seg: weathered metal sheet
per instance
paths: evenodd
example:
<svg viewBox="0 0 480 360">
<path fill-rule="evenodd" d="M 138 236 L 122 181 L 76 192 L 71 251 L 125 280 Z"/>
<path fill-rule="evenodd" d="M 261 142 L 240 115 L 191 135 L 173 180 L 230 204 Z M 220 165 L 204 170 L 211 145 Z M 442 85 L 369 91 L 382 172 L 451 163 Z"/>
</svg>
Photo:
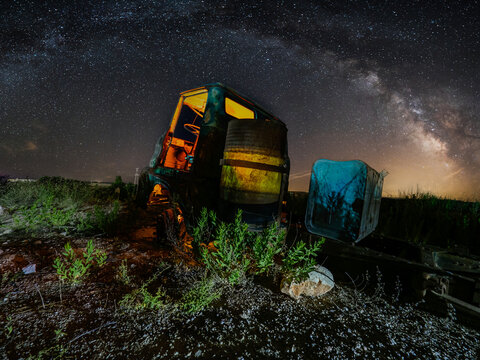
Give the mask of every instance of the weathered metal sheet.
<svg viewBox="0 0 480 360">
<path fill-rule="evenodd" d="M 334 239 L 346 241 L 359 241 L 374 231 L 378 221 L 384 174 L 380 174 L 363 162 L 358 160 L 348 161 L 335 161 L 322 159 L 315 162 L 312 169 L 309 193 L 305 218 L 305 224 L 308 230 L 312 233 Z"/>
<path fill-rule="evenodd" d="M 471 258 L 463 257 L 449 253 L 444 251 L 438 252 L 432 252 L 432 255 L 434 266 L 445 270 L 466 273 L 475 274 L 480 275 L 480 261 Z"/>
</svg>

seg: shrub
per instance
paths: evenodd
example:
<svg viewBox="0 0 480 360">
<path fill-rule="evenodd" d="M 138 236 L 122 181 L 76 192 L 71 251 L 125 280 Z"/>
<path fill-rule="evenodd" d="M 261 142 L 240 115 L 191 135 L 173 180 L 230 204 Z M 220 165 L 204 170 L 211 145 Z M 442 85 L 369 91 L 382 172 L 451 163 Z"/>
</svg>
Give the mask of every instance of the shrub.
<svg viewBox="0 0 480 360">
<path fill-rule="evenodd" d="M 193 231 L 194 242 L 199 248 L 200 259 L 205 265 L 208 271 L 228 280 L 231 285 L 239 284 L 244 279 L 248 273 L 259 274 L 269 274 L 271 270 L 275 268 L 275 256 L 283 256 L 285 231 L 276 224 L 272 225 L 259 234 L 248 231 L 248 225 L 242 221 L 242 211 L 238 211 L 233 223 L 227 224 L 222 222 L 218 223 L 214 213 L 203 208 L 199 221 Z M 325 239 L 322 238 L 309 246 L 304 242 L 299 242 L 291 249 L 285 255 L 280 269 L 289 280 L 304 280 L 315 266 L 317 256 Z M 213 242 L 209 243 L 210 238 Z"/>
<path fill-rule="evenodd" d="M 0 175 L 0 195 L 5 191 L 6 191 L 8 181 L 10 177 L 7 175 Z"/>
<path fill-rule="evenodd" d="M 480 202 L 469 202 L 438 197 L 428 193 L 417 192 L 412 194 L 402 194 L 404 198 L 383 198 L 380 210 L 380 214 L 377 232 L 386 236 L 403 239 L 417 245 L 433 245 L 448 248 L 454 246 L 467 247 L 472 254 L 480 254 L 480 244 L 477 240 L 480 235 Z"/>
<path fill-rule="evenodd" d="M 279 228 L 277 224 L 273 224 L 263 231 L 263 233 L 256 236 L 252 249 L 256 267 L 255 274 L 267 273 L 267 275 L 274 265 L 274 257 L 282 251 L 284 244 L 284 239 L 286 234 L 285 230 Z"/>
<path fill-rule="evenodd" d="M 210 243 L 214 234 L 217 223 L 217 219 L 216 215 L 214 211 L 208 211 L 207 208 L 202 208 L 201 213 L 196 225 L 193 229 L 192 233 L 195 245 L 197 245 Z"/>
<path fill-rule="evenodd" d="M 250 265 L 250 260 L 246 257 L 248 230 L 248 225 L 242 222 L 241 218 L 242 212 L 238 210 L 234 223 L 231 224 L 221 223 L 217 226 L 213 243 L 214 249 L 203 246 L 200 251 L 202 262 L 206 265 L 207 269 L 221 277 L 226 278 L 233 285 L 238 284 L 244 277 Z M 198 244 L 198 239 L 194 241 Z"/>
<path fill-rule="evenodd" d="M 92 213 L 89 212 L 85 214 L 78 214 L 77 218 L 76 229 L 77 232 L 86 233 L 88 233 L 95 229 L 95 222 L 94 222 Z"/>
<path fill-rule="evenodd" d="M 117 228 L 119 217 L 120 204 L 119 201 L 114 201 L 113 208 L 110 210 L 105 209 L 95 205 L 93 212 L 88 212 L 85 214 L 78 214 L 76 221 L 76 230 L 79 232 L 89 233 L 93 231 L 99 231 L 105 234 L 110 235 L 114 234 Z"/>
<path fill-rule="evenodd" d="M 322 244 L 326 241 L 322 238 L 314 242 L 309 247 L 305 241 L 300 241 L 288 251 L 283 261 L 283 270 L 285 273 L 288 280 L 297 281 L 302 281 L 306 279 L 308 275 L 314 268 L 316 264 L 316 258 L 321 249 Z"/>
<path fill-rule="evenodd" d="M 48 198 L 53 198 L 55 205 L 62 208 L 79 206 L 91 202 L 95 202 L 94 195 L 95 188 L 86 182 L 66 179 L 59 177 L 43 177 L 38 180 L 30 182 L 10 182 L 5 186 L 5 190 L 0 195 L 0 204 L 5 207 L 12 209 L 17 209 L 24 206 L 30 207 L 37 199 L 41 203 L 45 202 Z"/>
</svg>

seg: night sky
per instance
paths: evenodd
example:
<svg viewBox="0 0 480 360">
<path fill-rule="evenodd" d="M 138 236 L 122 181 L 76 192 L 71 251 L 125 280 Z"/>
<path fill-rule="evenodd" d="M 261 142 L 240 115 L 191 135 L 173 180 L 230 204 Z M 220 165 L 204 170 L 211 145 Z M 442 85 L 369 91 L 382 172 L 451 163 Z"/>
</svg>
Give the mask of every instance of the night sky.
<svg viewBox="0 0 480 360">
<path fill-rule="evenodd" d="M 208 83 L 221 82 L 252 98 L 287 124 L 291 165 L 290 190 L 307 190 L 311 166 L 316 159 L 362 160 L 378 171 L 385 169 L 390 173 L 385 180 L 384 195 L 398 195 L 398 191 L 428 191 L 455 197 L 480 198 L 480 4 L 476 1 L 276 1 L 126 1 L 24 1 L 0 0 L 0 174 L 35 178 L 45 175 L 58 175 L 75 179 L 112 181 L 117 174 L 132 182 L 136 167 L 142 168 L 148 164 L 156 141 L 169 124 L 180 92 Z"/>
</svg>

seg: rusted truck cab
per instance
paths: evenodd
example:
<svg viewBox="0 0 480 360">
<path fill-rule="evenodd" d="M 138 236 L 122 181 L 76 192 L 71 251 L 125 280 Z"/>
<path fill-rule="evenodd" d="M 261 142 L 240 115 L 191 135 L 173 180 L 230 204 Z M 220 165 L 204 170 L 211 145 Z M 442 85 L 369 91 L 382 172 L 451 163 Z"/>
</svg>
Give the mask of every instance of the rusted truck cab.
<svg viewBox="0 0 480 360">
<path fill-rule="evenodd" d="M 238 209 L 244 210 L 244 217 L 248 222 L 262 224 L 270 222 L 279 215 L 279 207 L 287 190 L 289 165 L 287 145 L 287 129 L 283 122 L 251 100 L 232 89 L 218 83 L 214 83 L 190 90 L 181 93 L 169 128 L 158 141 L 149 165 L 142 173 L 139 188 L 139 199 L 152 205 L 170 201 L 173 197 L 187 213 L 195 214 L 203 207 L 219 211 L 227 218 Z"/>
</svg>

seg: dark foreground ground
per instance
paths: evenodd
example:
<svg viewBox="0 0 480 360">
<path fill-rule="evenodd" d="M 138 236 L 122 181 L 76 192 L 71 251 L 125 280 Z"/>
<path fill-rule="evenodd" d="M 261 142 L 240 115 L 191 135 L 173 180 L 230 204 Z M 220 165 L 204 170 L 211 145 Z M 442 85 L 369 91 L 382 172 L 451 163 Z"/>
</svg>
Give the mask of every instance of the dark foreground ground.
<svg viewBox="0 0 480 360">
<path fill-rule="evenodd" d="M 37 239 L 25 238 L 9 238 L 5 235 L 0 238 L 0 265 L 3 271 L 0 292 L 0 359 L 48 359 L 52 358 L 105 359 L 192 359 L 258 359 L 262 358 L 301 359 L 480 359 L 480 333 L 459 324 L 453 311 L 446 317 L 438 317 L 419 309 L 419 304 L 396 302 L 397 294 L 384 294 L 381 280 L 372 275 L 371 286 L 354 288 L 351 283 L 340 284 L 321 298 L 296 301 L 279 292 L 271 281 L 258 281 L 251 279 L 234 288 L 218 280 L 215 287 L 224 289 L 222 296 L 200 312 L 189 314 L 175 304 L 190 285 L 204 276 L 203 268 L 186 265 L 177 257 L 148 243 L 135 243 L 117 238 L 95 239 L 95 245 L 109 253 L 105 267 L 92 270 L 90 276 L 78 285 L 61 285 L 52 266 L 54 260 L 63 250 L 64 243 L 69 240 L 75 249 L 85 248 L 88 239 L 58 237 Z M 148 286 L 152 293 L 161 285 L 170 300 L 158 309 L 137 308 L 120 306 L 119 301 L 155 273 L 160 275 Z M 126 285 L 119 279 L 118 270 L 123 259 L 127 259 L 130 284 Z M 20 269 L 30 264 L 36 264 L 36 272 L 24 276 Z"/>
</svg>

